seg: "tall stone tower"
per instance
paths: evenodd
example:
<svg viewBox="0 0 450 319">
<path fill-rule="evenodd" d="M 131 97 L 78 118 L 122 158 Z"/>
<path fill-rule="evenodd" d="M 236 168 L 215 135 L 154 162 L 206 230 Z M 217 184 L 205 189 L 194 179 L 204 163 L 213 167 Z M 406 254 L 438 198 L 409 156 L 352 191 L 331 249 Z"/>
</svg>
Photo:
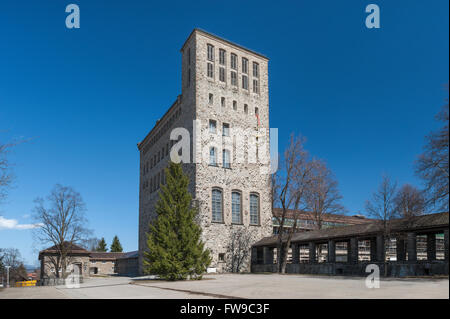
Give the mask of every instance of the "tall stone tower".
<svg viewBox="0 0 450 319">
<path fill-rule="evenodd" d="M 228 248 L 233 232 L 244 232 L 250 235 L 250 243 L 270 235 L 272 230 L 272 216 L 270 190 L 268 128 L 269 124 L 268 61 L 265 56 L 199 29 L 194 29 L 182 47 L 182 93 L 139 145 L 140 155 L 139 237 L 140 269 L 141 273 L 143 252 L 146 248 L 146 234 L 149 222 L 156 216 L 155 207 L 159 185 L 165 182 L 163 169 L 167 167 L 169 159 L 182 158 L 184 172 L 190 176 L 189 190 L 199 210 L 199 223 L 202 228 L 202 238 L 213 259 L 211 267 L 225 272 L 230 253 Z M 182 148 L 187 142 L 188 147 Z"/>
</svg>

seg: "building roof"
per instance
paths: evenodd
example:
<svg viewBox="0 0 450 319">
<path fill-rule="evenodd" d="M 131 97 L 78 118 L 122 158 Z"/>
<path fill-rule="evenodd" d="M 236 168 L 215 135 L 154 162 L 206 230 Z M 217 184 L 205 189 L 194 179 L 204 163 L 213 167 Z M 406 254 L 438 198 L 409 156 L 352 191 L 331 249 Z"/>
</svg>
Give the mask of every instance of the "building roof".
<svg viewBox="0 0 450 319">
<path fill-rule="evenodd" d="M 118 259 L 125 259 L 138 258 L 139 254 L 139 252 L 137 251 L 130 251 L 132 252 L 127 252 L 122 255 L 123 256 L 118 257 Z"/>
<path fill-rule="evenodd" d="M 64 245 L 66 249 L 70 249 L 70 253 L 73 255 L 89 255 L 90 252 L 87 250 L 78 245 L 68 242 L 64 242 L 63 245 Z M 59 252 L 57 245 L 55 245 L 50 247 L 39 252 L 39 260 L 41 256 L 43 254 L 55 254 Z"/>
<path fill-rule="evenodd" d="M 372 236 L 383 232 L 383 224 L 381 220 L 376 220 L 369 223 L 347 226 L 336 227 L 306 232 L 293 233 L 291 243 L 314 242 L 326 241 L 330 239 L 345 239 L 356 236 L 360 238 Z M 439 213 L 394 220 L 390 221 L 389 228 L 391 232 L 414 231 L 424 231 L 436 229 L 444 229 L 449 227 L 449 212 L 444 213 Z M 276 246 L 278 240 L 278 236 L 271 236 L 262 239 L 253 245 L 255 246 Z M 284 235 L 284 239 L 285 241 L 288 235 Z"/>
<path fill-rule="evenodd" d="M 323 222 L 329 222 L 347 224 L 353 225 L 358 224 L 362 224 L 375 221 L 373 219 L 367 218 L 361 215 L 348 216 L 341 214 L 323 214 L 322 217 Z M 315 220 L 315 217 L 314 213 L 300 210 L 287 210 L 285 217 L 291 219 L 295 218 L 305 220 Z M 281 217 L 283 212 L 281 208 L 273 208 L 273 217 Z"/>
<path fill-rule="evenodd" d="M 247 48 L 241 45 L 226 39 L 199 28 L 194 28 L 193 30 L 184 43 L 181 49 L 182 52 L 186 44 L 191 37 L 194 33 L 199 33 L 208 37 L 211 37 L 215 39 L 220 41 L 225 42 L 230 45 L 234 46 L 242 50 L 246 51 L 266 60 L 270 59 L 266 56 L 253 50 Z"/>
</svg>

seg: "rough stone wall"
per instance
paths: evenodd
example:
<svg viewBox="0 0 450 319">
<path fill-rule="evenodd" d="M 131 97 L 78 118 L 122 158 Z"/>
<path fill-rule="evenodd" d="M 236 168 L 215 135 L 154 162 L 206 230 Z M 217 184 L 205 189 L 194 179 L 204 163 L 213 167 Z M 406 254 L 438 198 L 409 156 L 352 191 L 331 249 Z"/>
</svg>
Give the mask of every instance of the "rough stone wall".
<svg viewBox="0 0 450 319">
<path fill-rule="evenodd" d="M 213 261 L 210 267 L 217 267 L 219 271 L 223 270 L 225 264 L 219 261 L 219 254 L 226 253 L 231 234 L 231 190 L 241 191 L 243 220 L 241 225 L 233 225 L 233 227 L 240 227 L 252 233 L 253 242 L 270 235 L 272 230 L 272 218 L 270 192 L 270 179 L 268 174 L 261 171 L 261 164 L 255 163 L 248 163 L 248 147 L 244 145 L 244 161 L 235 157 L 239 152 L 237 142 L 231 138 L 222 138 L 222 126 L 224 122 L 230 125 L 230 136 L 239 129 L 255 129 L 259 126 L 255 111 L 255 107 L 259 108 L 260 128 L 265 129 L 269 128 L 268 95 L 268 75 L 267 60 L 218 39 L 210 37 L 201 33 L 197 33 L 195 38 L 196 44 L 196 118 L 200 121 L 202 132 L 201 136 L 202 154 L 197 153 L 196 178 L 196 198 L 199 202 L 200 208 L 201 225 L 203 230 L 203 240 L 212 253 Z M 211 206 L 212 187 L 217 187 L 222 190 L 224 223 L 218 223 L 212 222 Z M 260 224 L 256 226 L 249 225 L 249 201 L 250 193 L 258 193 L 260 201 Z M 233 87 L 230 82 L 230 53 L 235 53 L 238 57 L 238 87 Z M 214 59 L 214 79 L 207 77 L 207 44 L 212 44 L 215 50 Z M 259 79 L 260 87 L 260 94 L 252 93 L 252 61 L 259 63 L 260 73 Z M 225 67 L 226 83 L 219 82 L 219 48 L 226 50 L 226 60 Z M 249 79 L 249 90 L 242 89 L 242 57 L 248 58 L 249 64 L 248 73 Z M 217 145 L 218 153 L 218 167 L 210 166 L 208 160 L 209 146 Z M 222 168 L 222 147 L 231 151 L 231 169 Z M 216 121 L 217 137 L 209 133 L 209 119 Z M 265 143 L 258 151 L 269 153 L 269 143 Z M 209 94 L 213 94 L 213 104 L 209 104 Z M 236 101 L 237 109 L 233 109 L 233 101 Z M 248 113 L 243 112 L 247 103 Z M 222 97 L 226 99 L 222 107 Z"/>
<path fill-rule="evenodd" d="M 95 268 L 97 268 L 97 275 L 107 275 L 114 274 L 115 272 L 115 261 L 108 260 L 106 261 L 91 259 L 90 262 L 90 269 Z"/>
<path fill-rule="evenodd" d="M 252 243 L 272 234 L 272 219 L 270 192 L 270 179 L 267 172 L 261 173 L 262 164 L 235 163 L 234 154 L 238 153 L 239 145 L 233 146 L 231 138 L 222 141 L 231 152 L 231 169 L 209 166 L 207 161 L 210 144 L 214 138 L 208 134 L 209 119 L 217 121 L 217 132 L 221 135 L 223 123 L 229 123 L 231 136 L 236 129 L 257 129 L 258 122 L 255 112 L 255 107 L 259 109 L 260 129 L 269 129 L 268 94 L 268 64 L 266 59 L 216 38 L 208 36 L 201 32 L 194 32 L 182 49 L 182 94 L 169 112 L 181 107 L 181 115 L 171 127 L 161 137 L 158 142 L 145 152 L 143 152 L 150 138 L 146 138 L 140 145 L 139 235 L 139 273 L 143 273 L 142 263 L 143 253 L 146 248 L 146 237 L 149 222 L 156 217 L 155 206 L 158 199 L 158 192 L 152 192 L 143 186 L 148 179 L 166 167 L 170 156 L 166 156 L 149 172 L 144 175 L 144 166 L 169 141 L 170 131 L 176 127 L 184 127 L 189 131 L 191 140 L 191 158 L 195 163 L 183 164 L 183 168 L 190 178 L 189 190 L 200 207 L 199 222 L 202 228 L 202 238 L 212 253 L 213 261 L 211 265 L 221 271 L 225 265 L 218 260 L 219 254 L 225 253 L 231 234 L 231 190 L 239 190 L 242 195 L 242 208 L 243 224 L 233 226 L 248 229 L 252 234 Z M 223 201 L 224 223 L 212 223 L 211 218 L 211 193 L 213 187 L 221 187 L 223 192 Z M 250 192 L 259 194 L 260 210 L 260 224 L 255 226 L 249 226 L 249 202 Z M 215 46 L 215 79 L 209 79 L 206 74 L 207 52 L 207 42 Z M 238 55 L 238 88 L 230 86 L 230 52 Z M 219 48 L 226 49 L 226 76 L 227 80 L 225 84 L 219 83 Z M 252 93 L 252 61 L 259 63 L 259 80 L 260 94 Z M 249 60 L 248 70 L 249 90 L 243 90 L 241 85 L 242 67 L 242 56 Z M 259 154 L 269 156 L 269 142 L 259 147 Z M 218 160 L 220 165 L 222 157 L 222 147 L 218 145 Z M 194 119 L 198 123 L 201 130 L 194 133 Z M 209 105 L 209 93 L 214 95 L 214 103 Z M 221 106 L 221 97 L 225 97 L 225 107 Z M 244 104 L 247 104 L 248 114 L 244 113 Z M 233 110 L 233 101 L 237 102 L 237 109 Z M 157 126 L 164 126 L 164 117 Z M 194 149 L 194 135 L 198 138 Z M 242 152 L 247 155 L 248 147 Z M 151 135 L 156 134 L 157 128 Z"/>
<path fill-rule="evenodd" d="M 81 268 L 82 276 L 85 278 L 89 277 L 89 267 L 90 263 L 89 258 L 88 256 L 75 256 L 73 257 L 69 257 L 68 261 L 67 272 L 70 270 L 70 265 L 73 264 L 81 264 L 82 270 Z M 55 278 L 55 270 L 52 262 L 49 256 L 43 255 L 41 261 L 41 278 L 47 277 L 50 278 Z"/>
</svg>

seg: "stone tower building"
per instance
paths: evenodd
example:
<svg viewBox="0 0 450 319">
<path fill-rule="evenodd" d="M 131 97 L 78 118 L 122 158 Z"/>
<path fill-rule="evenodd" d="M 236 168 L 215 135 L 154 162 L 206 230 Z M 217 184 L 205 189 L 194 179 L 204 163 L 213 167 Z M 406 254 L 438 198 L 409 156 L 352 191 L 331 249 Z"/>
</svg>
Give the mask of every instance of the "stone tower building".
<svg viewBox="0 0 450 319">
<path fill-rule="evenodd" d="M 269 157 L 269 143 L 268 139 L 269 123 L 268 62 L 265 56 L 199 29 L 194 29 L 182 47 L 182 93 L 139 145 L 140 155 L 139 237 L 140 267 L 141 273 L 143 252 L 146 248 L 146 235 L 148 224 L 156 215 L 155 208 L 160 184 L 165 182 L 163 171 L 170 159 L 182 158 L 184 172 L 190 176 L 189 189 L 199 210 L 199 222 L 202 228 L 202 238 L 210 252 L 213 260 L 211 267 L 224 272 L 230 253 L 227 249 L 233 231 L 249 233 L 252 243 L 272 233 L 272 216 L 270 192 Z M 188 147 L 180 149 L 187 142 Z"/>
</svg>

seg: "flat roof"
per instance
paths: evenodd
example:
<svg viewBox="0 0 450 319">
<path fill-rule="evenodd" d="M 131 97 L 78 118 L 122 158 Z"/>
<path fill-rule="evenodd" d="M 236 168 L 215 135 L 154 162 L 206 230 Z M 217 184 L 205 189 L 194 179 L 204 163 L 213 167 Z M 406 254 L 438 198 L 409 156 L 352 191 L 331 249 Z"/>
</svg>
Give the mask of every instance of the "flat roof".
<svg viewBox="0 0 450 319">
<path fill-rule="evenodd" d="M 220 41 L 226 42 L 228 44 L 237 47 L 242 50 L 247 51 L 262 58 L 266 60 L 270 59 L 266 56 L 260 53 L 253 50 L 249 49 L 246 47 L 229 40 L 226 39 L 199 28 L 194 28 L 193 30 L 184 43 L 180 50 L 181 51 L 182 51 L 188 41 L 195 32 L 197 32 L 209 37 L 211 37 Z"/>
</svg>

